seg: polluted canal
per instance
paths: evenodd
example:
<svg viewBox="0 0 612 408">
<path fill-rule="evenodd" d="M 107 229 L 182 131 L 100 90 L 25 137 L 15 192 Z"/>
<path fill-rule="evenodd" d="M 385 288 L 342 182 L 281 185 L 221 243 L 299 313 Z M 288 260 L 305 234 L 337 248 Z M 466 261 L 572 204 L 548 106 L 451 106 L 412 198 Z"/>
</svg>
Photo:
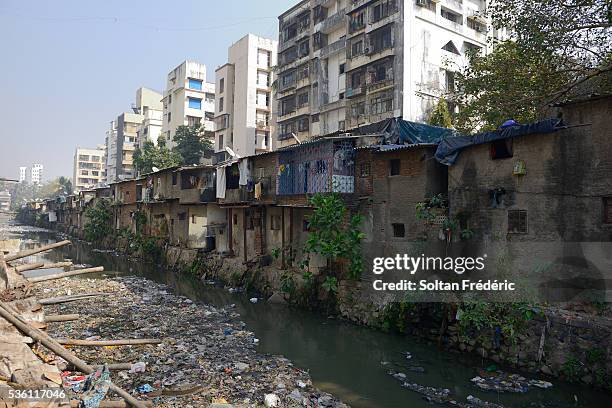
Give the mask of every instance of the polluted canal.
<svg viewBox="0 0 612 408">
<path fill-rule="evenodd" d="M 186 298 L 185 302 L 213 306 L 220 309 L 231 307 L 232 312 L 241 315 L 236 319 L 245 323 L 245 329 L 254 333 L 253 347 L 260 355 L 281 355 L 291 361 L 295 367 L 308 371 L 314 387 L 337 398 L 352 407 L 363 408 L 429 407 L 437 405 L 435 396 L 449 394 L 464 407 L 497 407 L 530 408 L 599 407 L 611 396 L 605 392 L 524 373 L 526 380 L 545 380 L 553 383 L 551 388 L 529 387 L 527 393 L 482 391 L 469 381 L 491 366 L 491 362 L 462 354 L 438 350 L 437 346 L 402 336 L 378 331 L 281 305 L 269 304 L 261 299 L 254 304 L 246 294 L 232 293 L 222 286 L 203 283 L 191 276 L 167 271 L 157 266 L 109 252 L 99 251 L 87 244 L 73 240 L 73 245 L 43 256 L 50 260 L 69 258 L 76 264 L 102 265 L 105 269 L 104 276 L 120 279 L 107 281 L 107 285 L 128 285 L 132 291 L 146 290 L 152 287 L 157 294 L 168 291 Z M 52 233 L 15 226 L 7 230 L 9 238 L 19 239 L 21 249 L 47 244 L 58 240 Z M 190 330 L 197 330 L 197 316 L 186 319 Z M 164 319 L 164 309 L 160 309 L 159 316 L 135 315 L 144 319 Z M 428 402 L 424 397 L 422 387 L 434 387 L 436 390 L 423 391 L 431 397 Z M 262 388 L 274 389 L 275 384 L 261 384 Z M 478 399 L 498 405 L 479 405 Z M 467 405 L 471 395 L 476 398 L 474 405 Z M 510 373 L 517 373 L 510 368 L 497 367 Z M 168 370 L 181 370 L 170 364 Z M 412 385 L 402 388 L 404 382 Z M 144 279 L 156 282 L 147 284 Z M 167 316 L 175 321 L 177 316 Z M 147 325 L 140 322 L 139 328 Z M 80 284 L 73 283 L 78 290 Z"/>
</svg>

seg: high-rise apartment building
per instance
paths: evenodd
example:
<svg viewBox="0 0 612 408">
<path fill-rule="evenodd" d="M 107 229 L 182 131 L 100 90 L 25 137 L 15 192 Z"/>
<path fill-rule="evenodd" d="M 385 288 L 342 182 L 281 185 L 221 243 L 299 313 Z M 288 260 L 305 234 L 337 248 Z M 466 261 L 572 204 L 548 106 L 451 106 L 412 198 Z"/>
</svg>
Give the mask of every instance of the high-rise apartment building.
<svg viewBox="0 0 612 408">
<path fill-rule="evenodd" d="M 137 130 L 137 136 L 136 145 L 141 149 L 144 145 L 145 141 L 152 141 L 155 145 L 162 130 L 163 109 L 162 98 L 162 94 L 148 88 L 142 87 L 137 90 L 136 97 L 136 103 L 133 107 L 134 111 L 142 115 L 143 119 Z"/>
<path fill-rule="evenodd" d="M 23 182 L 26 181 L 27 177 L 27 168 L 26 166 L 23 166 L 19 167 L 19 182 Z"/>
<path fill-rule="evenodd" d="M 466 63 L 466 52 L 473 49 L 487 52 L 487 21 L 480 16 L 485 4 L 484 0 L 305 0 L 279 16 L 279 38 L 275 117 L 277 122 L 276 135 L 280 146 L 296 143 L 296 139 L 301 140 L 345 130 L 393 117 L 414 121 L 426 121 L 438 98 L 454 91 L 454 72 Z M 496 31 L 490 31 L 490 35 L 497 36 Z"/>
<path fill-rule="evenodd" d="M 105 166 L 105 146 L 99 146 L 95 149 L 77 147 L 75 151 L 73 169 L 73 189 L 75 192 L 95 186 L 106 181 Z"/>
<path fill-rule="evenodd" d="M 228 48 L 228 62 L 216 69 L 215 146 L 215 152 L 224 151 L 227 146 L 235 153 L 241 157 L 272 149 L 271 141 L 272 123 L 271 119 L 273 74 L 272 68 L 276 63 L 276 53 L 277 41 L 248 34 Z"/>
<path fill-rule="evenodd" d="M 30 179 L 31 184 L 36 184 L 38 185 L 42 183 L 44 166 L 41 164 L 33 164 L 31 168 Z"/>
<path fill-rule="evenodd" d="M 118 116 L 116 121 L 111 122 L 111 128 L 107 133 L 107 180 L 109 183 L 121 180 L 135 177 L 132 158 L 136 146 L 137 133 L 139 126 L 143 123 L 144 116 L 138 113 L 124 112 Z"/>
<path fill-rule="evenodd" d="M 182 125 L 202 125 L 212 141 L 214 134 L 215 90 L 215 84 L 206 82 L 206 65 L 191 61 L 184 61 L 168 74 L 166 87 L 163 97 L 163 116 L 162 133 L 166 138 L 168 146 L 172 148 L 175 144 L 173 138 L 177 128 Z"/>
</svg>

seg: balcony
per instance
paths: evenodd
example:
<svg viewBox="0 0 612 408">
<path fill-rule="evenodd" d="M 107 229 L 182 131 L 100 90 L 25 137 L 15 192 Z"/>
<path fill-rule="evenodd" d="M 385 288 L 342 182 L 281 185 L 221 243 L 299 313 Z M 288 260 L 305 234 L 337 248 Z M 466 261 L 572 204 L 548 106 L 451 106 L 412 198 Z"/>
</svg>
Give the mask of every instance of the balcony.
<svg viewBox="0 0 612 408">
<path fill-rule="evenodd" d="M 230 115 L 228 114 L 223 114 L 213 119 L 216 127 L 216 130 L 221 130 L 225 129 L 229 127 L 229 119 Z"/>
<path fill-rule="evenodd" d="M 353 88 L 347 88 L 345 92 L 345 94 L 346 98 L 350 98 L 362 95 L 365 93 L 365 85 L 363 85 Z"/>
<path fill-rule="evenodd" d="M 257 120 L 256 123 L 256 129 L 261 130 L 268 130 L 269 126 L 269 125 L 268 121 L 264 120 Z"/>
<path fill-rule="evenodd" d="M 320 50 L 320 58 L 326 58 L 337 53 L 342 51 L 346 49 L 346 39 L 344 38 L 327 45 Z"/>
<path fill-rule="evenodd" d="M 346 21 L 346 9 L 341 9 L 336 13 L 326 18 L 321 24 L 319 31 L 323 33 L 327 34 L 333 31 L 342 24 Z"/>
</svg>

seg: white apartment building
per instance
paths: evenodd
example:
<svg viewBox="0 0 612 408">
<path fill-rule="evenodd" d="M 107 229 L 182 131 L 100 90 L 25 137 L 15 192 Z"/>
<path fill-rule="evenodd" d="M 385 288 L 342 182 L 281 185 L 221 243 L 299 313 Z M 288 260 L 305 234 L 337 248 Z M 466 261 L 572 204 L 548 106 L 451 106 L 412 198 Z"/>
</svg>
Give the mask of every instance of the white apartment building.
<svg viewBox="0 0 612 408">
<path fill-rule="evenodd" d="M 142 148 L 145 141 L 152 141 L 155 145 L 162 130 L 163 111 L 162 94 L 148 88 L 142 87 L 137 90 L 136 97 L 136 103 L 133 107 L 134 111 L 142 115 L 143 119 L 137 130 L 137 136 L 136 143 L 137 147 Z"/>
<path fill-rule="evenodd" d="M 26 181 L 27 177 L 27 168 L 26 166 L 23 166 L 19 167 L 19 182 L 23 182 Z"/>
<path fill-rule="evenodd" d="M 206 82 L 206 66 L 197 62 L 185 61 L 168 73 L 166 88 L 163 95 L 163 117 L 162 132 L 168 142 L 168 147 L 174 147 L 173 137 L 177 128 L 182 125 L 194 125 L 201 124 L 212 140 L 214 133 L 215 91 L 215 84 Z"/>
<path fill-rule="evenodd" d="M 273 76 L 272 67 L 276 65 L 276 55 L 277 41 L 248 34 L 228 48 L 228 62 L 215 70 L 216 97 L 215 120 L 215 142 L 214 146 L 216 152 L 224 151 L 227 146 L 236 154 L 242 157 L 272 149 L 271 137 L 272 131 L 271 111 L 272 103 L 272 90 Z"/>
<path fill-rule="evenodd" d="M 30 179 L 30 183 L 39 185 L 42 183 L 44 166 L 41 164 L 33 164 L 31 168 Z"/>
<path fill-rule="evenodd" d="M 101 183 L 105 183 L 106 179 L 105 168 L 105 146 L 99 146 L 94 149 L 77 147 L 74 154 L 73 175 L 73 189 L 76 193 L 81 190 L 93 187 Z"/>
<path fill-rule="evenodd" d="M 3 190 L 5 191 L 0 191 L 0 212 L 7 212 L 10 210 L 11 202 L 11 195 L 9 191 L 7 190 Z"/>
<path fill-rule="evenodd" d="M 301 140 L 350 129 L 394 117 L 412 121 L 426 121 L 439 97 L 454 91 L 454 72 L 466 63 L 466 50 L 477 49 L 487 53 L 487 22 L 479 15 L 486 5 L 484 0 L 304 0 L 279 17 L 279 48 L 276 95 L 278 102 L 274 113 L 277 123 L 276 138 L 281 146 L 296 143 L 295 138 Z"/>
</svg>

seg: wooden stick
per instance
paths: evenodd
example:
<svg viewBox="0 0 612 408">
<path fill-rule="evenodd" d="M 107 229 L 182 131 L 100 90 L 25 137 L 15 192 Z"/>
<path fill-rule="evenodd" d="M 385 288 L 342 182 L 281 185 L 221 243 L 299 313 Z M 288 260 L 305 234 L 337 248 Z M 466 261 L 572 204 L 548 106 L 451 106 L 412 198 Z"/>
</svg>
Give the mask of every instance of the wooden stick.
<svg viewBox="0 0 612 408">
<path fill-rule="evenodd" d="M 66 245 L 70 245 L 72 241 L 66 240 L 47 245 L 35 249 L 19 252 L 14 255 L 10 255 L 4 258 L 6 262 L 8 262 L 23 258 L 32 255 L 49 250 L 61 247 Z"/>
<path fill-rule="evenodd" d="M 102 408 L 124 408 L 128 407 L 125 401 L 119 400 L 106 400 L 100 402 L 99 407 Z M 70 407 L 79 407 L 79 400 L 70 400 Z M 139 401 L 147 407 L 152 407 L 153 405 L 151 401 Z"/>
<path fill-rule="evenodd" d="M 81 300 L 93 297 L 102 296 L 109 294 L 105 292 L 96 292 L 92 293 L 73 295 L 48 298 L 39 300 L 40 305 L 49 305 L 68 302 Z"/>
<path fill-rule="evenodd" d="M 58 273 L 35 277 L 28 278 L 27 280 L 33 283 L 51 280 L 60 279 L 66 277 L 74 276 L 82 274 L 100 272 L 104 271 L 104 267 L 100 266 L 99 267 L 87 268 L 65 272 Z"/>
<path fill-rule="evenodd" d="M 51 351 L 60 356 L 69 363 L 72 364 L 81 371 L 87 374 L 94 372 L 94 369 L 85 362 L 69 351 L 62 346 L 44 332 L 29 325 L 11 306 L 4 302 L 0 301 L 0 316 L 4 318 L 11 323 L 23 333 L 40 343 Z M 146 408 L 147 405 L 133 397 L 129 393 L 113 384 L 111 384 L 110 389 L 121 397 L 128 403 L 134 407 L 139 408 Z"/>
<path fill-rule="evenodd" d="M 132 363 L 113 363 L 111 364 L 106 364 L 106 365 L 108 369 L 113 371 L 126 370 L 130 370 L 132 365 Z M 69 365 L 67 369 L 70 371 L 78 371 L 78 369 L 76 369 L 76 367 Z M 92 364 L 92 366 L 98 366 L 103 364 Z"/>
<path fill-rule="evenodd" d="M 90 340 L 68 339 L 58 339 L 57 342 L 63 345 L 88 346 L 109 346 L 132 345 L 157 344 L 163 342 L 158 339 L 132 339 L 110 340 Z"/>
<path fill-rule="evenodd" d="M 45 264 L 41 262 L 40 263 L 36 263 L 30 264 L 19 265 L 14 268 L 15 271 L 19 273 L 25 271 L 37 269 L 43 266 Z"/>
<path fill-rule="evenodd" d="M 45 316 L 45 321 L 46 323 L 53 322 L 62 322 L 78 320 L 81 316 L 78 314 L 67 314 L 63 315 L 51 315 Z"/>
</svg>

